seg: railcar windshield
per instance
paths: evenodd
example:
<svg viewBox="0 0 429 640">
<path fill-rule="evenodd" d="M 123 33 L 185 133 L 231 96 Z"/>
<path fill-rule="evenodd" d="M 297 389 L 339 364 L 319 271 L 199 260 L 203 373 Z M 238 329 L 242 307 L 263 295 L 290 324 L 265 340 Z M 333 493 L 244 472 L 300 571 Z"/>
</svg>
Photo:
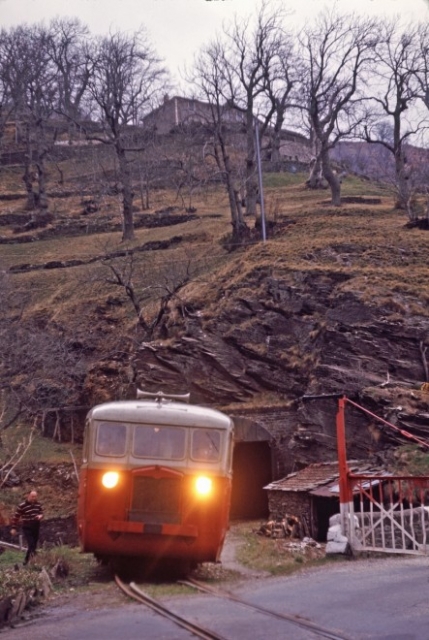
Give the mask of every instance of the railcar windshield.
<svg viewBox="0 0 429 640">
<path fill-rule="evenodd" d="M 195 461 L 214 462 L 218 462 L 220 458 L 221 438 L 221 431 L 210 429 L 193 429 L 192 433 L 191 456 Z"/>
<path fill-rule="evenodd" d="M 134 457 L 140 457 L 166 459 L 181 459 L 185 456 L 186 436 L 186 430 L 180 427 L 158 426 L 136 426 L 134 434 L 133 453 Z"/>
<path fill-rule="evenodd" d="M 98 425 L 96 445 L 96 453 L 99 455 L 120 456 L 124 456 L 126 451 L 126 446 L 127 426 L 124 424 L 109 422 L 103 422 Z"/>
</svg>

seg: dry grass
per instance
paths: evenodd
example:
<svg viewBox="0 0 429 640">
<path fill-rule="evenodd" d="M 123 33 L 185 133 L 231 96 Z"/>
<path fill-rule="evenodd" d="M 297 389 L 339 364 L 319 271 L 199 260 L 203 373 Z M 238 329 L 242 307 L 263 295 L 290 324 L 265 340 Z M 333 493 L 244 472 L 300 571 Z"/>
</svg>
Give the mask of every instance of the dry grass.
<svg viewBox="0 0 429 640">
<path fill-rule="evenodd" d="M 237 552 L 237 560 L 244 566 L 251 570 L 267 573 L 271 575 L 285 575 L 295 572 L 305 566 L 317 566 L 330 560 L 325 555 L 324 545 L 314 546 L 307 546 L 297 540 L 275 539 L 259 535 L 258 533 L 261 523 L 256 521 L 252 522 L 235 523 L 233 527 L 234 536 L 240 540 Z"/>
<path fill-rule="evenodd" d="M 345 273 L 351 277 L 340 286 L 344 292 L 351 291 L 369 303 L 375 299 L 401 314 L 427 314 L 429 287 L 424 268 L 427 257 L 427 231 L 405 228 L 406 214 L 393 208 L 393 198 L 384 187 L 351 176 L 343 184 L 343 197 L 380 198 L 380 204 L 346 203 L 337 209 L 330 205 L 328 191 L 310 191 L 304 188 L 305 174 L 269 174 L 265 176 L 266 220 L 276 224 L 274 233 L 265 244 L 257 239 L 246 247 L 229 254 L 221 244 L 230 232 L 230 220 L 226 196 L 220 188 L 193 195 L 198 219 L 171 226 L 136 230 L 136 240 L 126 247 L 132 249 L 150 242 L 181 236 L 182 242 L 166 250 L 135 253 L 133 280 L 141 289 L 155 282 L 166 282 L 173 275 L 190 267 L 192 282 L 186 287 L 186 296 L 210 316 L 210 305 L 218 307 L 226 290 L 238 290 L 245 296 L 247 287 L 251 290 L 256 275 L 262 270 L 276 278 L 288 279 L 291 273 L 304 271 Z M 112 295 L 124 298 L 122 291 L 107 283 L 109 272 L 99 259 L 112 251 L 125 248 L 119 231 L 87 234 L 69 238 L 58 237 L 31 243 L 2 245 L 1 267 L 5 269 L 26 263 L 39 267 L 48 261 L 80 260 L 87 262 L 99 258 L 89 264 L 57 269 L 37 269 L 12 275 L 15 290 L 25 293 L 27 299 L 26 312 L 66 323 L 81 310 L 85 315 Z M 51 205 L 57 218 L 77 216 L 82 207 L 80 197 L 52 199 Z M 178 206 L 177 193 L 159 190 L 153 193 L 151 212 L 167 206 Z M 103 197 L 98 215 L 108 215 L 120 221 L 117 197 Z M 1 175 L 0 192 L 13 192 L 20 174 L 9 169 Z M 77 167 L 78 163 L 70 163 L 63 169 L 68 177 L 74 179 L 90 170 L 91 159 L 87 166 Z M 22 210 L 24 200 L 0 203 L 0 213 Z M 118 319 L 126 324 L 135 320 L 132 308 L 118 314 Z M 2 227 L 2 235 L 8 235 L 8 227 Z"/>
<path fill-rule="evenodd" d="M 377 195 L 381 200 L 380 204 L 346 204 L 339 208 L 334 208 L 327 204 L 325 192 L 309 192 L 298 185 L 276 190 L 276 198 L 282 205 L 276 219 L 279 226 L 284 222 L 288 223 L 282 232 L 277 234 L 265 244 L 259 243 L 232 257 L 231 262 L 217 272 L 217 283 L 229 288 L 239 287 L 245 278 L 250 281 L 253 270 L 264 270 L 278 277 L 296 271 L 340 272 L 350 274 L 350 279 L 342 285 L 344 291 L 352 290 L 366 301 L 377 298 L 382 302 L 384 297 L 391 299 L 397 293 L 399 306 L 407 306 L 406 298 L 417 298 L 417 306 L 409 312 L 426 313 L 425 308 L 429 293 L 427 278 L 422 267 L 425 263 L 427 248 L 427 232 L 417 229 L 405 229 L 406 219 L 404 212 L 393 209 L 391 197 L 385 194 L 383 190 L 374 186 L 369 190 L 367 182 L 352 179 L 344 188 L 345 197 L 357 193 L 363 197 Z M 423 304 L 418 306 L 419 298 Z"/>
</svg>

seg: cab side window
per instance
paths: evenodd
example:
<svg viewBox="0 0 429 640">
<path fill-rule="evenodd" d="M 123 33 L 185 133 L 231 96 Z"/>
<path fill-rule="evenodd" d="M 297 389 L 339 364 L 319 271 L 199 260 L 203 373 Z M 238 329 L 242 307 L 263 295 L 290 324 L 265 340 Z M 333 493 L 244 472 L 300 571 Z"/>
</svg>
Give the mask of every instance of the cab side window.
<svg viewBox="0 0 429 640">
<path fill-rule="evenodd" d="M 98 455 L 113 456 L 124 456 L 126 451 L 126 445 L 127 425 L 107 422 L 98 424 L 96 447 L 96 452 Z"/>
<path fill-rule="evenodd" d="M 211 429 L 194 429 L 192 433 L 192 439 L 191 456 L 195 461 L 218 462 L 220 458 L 221 434 L 219 431 Z"/>
</svg>

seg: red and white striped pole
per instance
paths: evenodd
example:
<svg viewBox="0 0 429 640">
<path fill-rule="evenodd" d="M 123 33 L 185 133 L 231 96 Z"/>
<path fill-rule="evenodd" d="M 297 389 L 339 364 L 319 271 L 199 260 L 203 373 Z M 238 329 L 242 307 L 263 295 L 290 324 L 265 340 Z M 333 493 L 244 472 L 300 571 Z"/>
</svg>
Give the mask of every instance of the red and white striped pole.
<svg viewBox="0 0 429 640">
<path fill-rule="evenodd" d="M 346 440 L 345 429 L 345 410 L 347 399 L 344 395 L 338 399 L 338 406 L 336 418 L 337 442 L 337 446 L 339 470 L 340 509 L 341 521 L 341 533 L 348 537 L 351 533 L 351 523 L 350 519 L 353 513 L 353 493 L 349 478 L 349 470 L 347 460 Z"/>
</svg>

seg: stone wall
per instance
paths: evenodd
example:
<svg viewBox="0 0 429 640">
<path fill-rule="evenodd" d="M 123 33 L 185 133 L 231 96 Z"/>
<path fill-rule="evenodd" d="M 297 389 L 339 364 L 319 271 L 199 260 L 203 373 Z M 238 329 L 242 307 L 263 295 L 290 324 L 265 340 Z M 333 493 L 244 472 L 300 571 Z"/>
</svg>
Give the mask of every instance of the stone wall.
<svg viewBox="0 0 429 640">
<path fill-rule="evenodd" d="M 295 414 L 288 406 L 271 408 L 267 407 L 254 410 L 245 415 L 233 410 L 228 412 L 234 421 L 250 421 L 256 424 L 270 435 L 270 443 L 273 453 L 272 459 L 273 465 L 273 478 L 277 479 L 291 473 L 294 469 L 294 463 L 295 459 L 290 448 L 290 444 L 296 425 L 296 419 Z"/>
<path fill-rule="evenodd" d="M 311 506 L 311 499 L 308 493 L 304 492 L 280 491 L 268 491 L 268 495 L 269 515 L 270 519 L 282 518 L 286 514 L 292 514 L 298 516 L 304 512 L 310 514 Z"/>
</svg>

